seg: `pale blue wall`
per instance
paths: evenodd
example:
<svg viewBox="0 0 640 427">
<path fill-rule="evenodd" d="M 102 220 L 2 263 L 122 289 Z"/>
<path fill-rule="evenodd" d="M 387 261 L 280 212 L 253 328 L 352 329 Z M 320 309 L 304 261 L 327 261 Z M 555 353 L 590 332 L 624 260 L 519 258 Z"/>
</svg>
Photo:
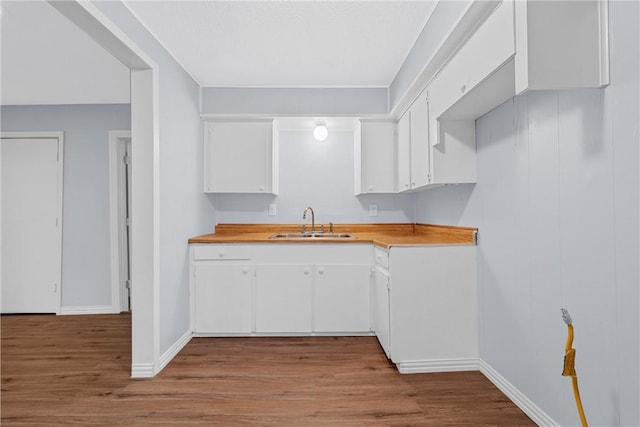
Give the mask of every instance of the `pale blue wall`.
<svg viewBox="0 0 640 427">
<path fill-rule="evenodd" d="M 15 106 L 1 106 L 1 131 L 64 131 L 63 213 L 62 282 L 62 308 L 78 306 L 111 306 L 110 261 L 110 236 L 108 131 L 113 130 L 130 130 L 130 106 L 126 104 L 108 105 Z"/>
<path fill-rule="evenodd" d="M 411 222 L 413 215 L 413 195 L 372 195 L 354 196 L 354 139 L 353 132 L 331 132 L 326 140 L 321 142 L 314 140 L 311 131 L 285 131 L 280 133 L 280 196 L 266 195 L 251 195 L 223 194 L 209 196 L 216 199 L 218 223 L 302 223 L 302 212 L 308 205 L 314 208 L 317 222 L 352 223 L 395 222 Z M 378 217 L 368 217 L 368 204 L 376 204 L 378 208 Z M 268 208 L 270 203 L 277 204 L 277 216 L 268 216 Z"/>
<path fill-rule="evenodd" d="M 605 89 L 533 92 L 514 98 L 477 121 L 478 184 L 437 189 L 420 194 L 417 199 L 417 221 L 479 226 L 479 269 L 481 358 L 561 425 L 579 425 L 569 378 L 561 376 L 566 332 L 559 308 L 568 308 L 576 326 L 576 364 L 584 407 L 590 425 L 639 425 L 639 273 L 638 269 L 639 251 L 639 86 L 639 3 L 612 1 L 610 9 L 611 85 Z"/>
<path fill-rule="evenodd" d="M 159 308 L 160 330 L 160 354 L 164 353 L 190 329 L 188 258 L 188 237 L 212 231 L 216 209 L 202 191 L 203 126 L 200 117 L 200 87 L 140 23 L 121 2 L 106 2 L 98 1 L 93 3 L 158 65 L 159 89 L 159 174 L 160 209 L 159 218 L 160 267 Z"/>
</svg>

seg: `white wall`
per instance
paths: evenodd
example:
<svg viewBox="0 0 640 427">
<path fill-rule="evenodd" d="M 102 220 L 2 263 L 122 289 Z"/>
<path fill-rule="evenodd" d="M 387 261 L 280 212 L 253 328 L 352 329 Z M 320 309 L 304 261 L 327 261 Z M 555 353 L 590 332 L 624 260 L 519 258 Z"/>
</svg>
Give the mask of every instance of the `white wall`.
<svg viewBox="0 0 640 427">
<path fill-rule="evenodd" d="M 213 205 L 202 192 L 202 164 L 197 160 L 203 157 L 203 127 L 199 117 L 200 107 L 200 87 L 140 23 L 121 2 L 93 2 L 95 6 L 154 61 L 158 67 L 156 71 L 159 81 L 159 91 L 156 95 L 159 103 L 159 154 L 158 181 L 159 191 L 159 281 L 159 352 L 161 357 L 188 332 L 190 326 L 188 272 L 188 238 L 208 231 L 213 228 L 215 212 Z"/>
<path fill-rule="evenodd" d="M 478 184 L 425 191 L 417 199 L 417 221 L 479 226 L 479 271 L 482 359 L 561 425 L 579 425 L 569 378 L 561 376 L 566 332 L 559 308 L 568 308 L 575 325 L 576 365 L 584 407 L 590 425 L 639 425 L 639 270 L 639 182 L 638 121 L 639 107 L 638 2 L 609 2 L 610 7 L 611 86 L 601 90 L 531 92 L 506 103 L 477 121 Z"/>
<path fill-rule="evenodd" d="M 309 205 L 315 210 L 317 223 L 329 223 L 411 222 L 413 217 L 413 196 L 405 194 L 401 195 L 370 195 L 354 196 L 354 139 L 353 132 L 330 132 L 328 138 L 321 142 L 314 140 L 311 131 L 282 131 L 280 135 L 280 196 L 271 195 L 223 194 L 209 196 L 216 199 L 217 215 L 218 223 L 297 223 L 310 222 L 310 218 L 302 220 L 303 210 Z M 378 208 L 378 217 L 372 217 L 368 215 L 369 204 L 376 204 Z M 277 207 L 277 216 L 268 216 L 269 203 L 275 203 Z"/>
<path fill-rule="evenodd" d="M 202 114 L 248 114 L 332 116 L 372 114 L 388 114 L 388 88 L 258 88 L 236 87 L 204 87 L 202 91 Z"/>
<path fill-rule="evenodd" d="M 109 218 L 109 184 L 108 131 L 113 130 L 130 130 L 130 105 L 104 105 L 26 106 L 1 106 L 1 127 L 3 131 L 64 131 L 64 164 L 62 270 L 62 308 L 83 307 L 103 307 L 111 305 Z"/>
<path fill-rule="evenodd" d="M 110 103 L 127 105 L 130 101 L 130 88 L 129 69 L 98 45 L 65 17 L 45 1 L 3 1 L 1 7 L 2 34 L 0 51 L 2 67 L 1 80 L 1 101 L 2 105 L 99 104 Z"/>
</svg>

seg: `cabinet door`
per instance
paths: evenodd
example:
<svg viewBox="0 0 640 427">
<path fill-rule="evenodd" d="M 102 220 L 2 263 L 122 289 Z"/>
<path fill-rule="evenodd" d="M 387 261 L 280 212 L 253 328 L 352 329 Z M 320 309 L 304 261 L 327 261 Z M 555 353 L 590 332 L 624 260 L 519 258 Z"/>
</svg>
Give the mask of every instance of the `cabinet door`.
<svg viewBox="0 0 640 427">
<path fill-rule="evenodd" d="M 258 193 L 267 193 L 272 192 L 272 144 L 273 130 L 271 120 L 262 122 L 210 122 L 206 123 L 205 148 L 205 192 Z"/>
<path fill-rule="evenodd" d="M 224 262 L 214 261 L 198 264 L 195 268 L 194 308 L 195 314 L 195 332 L 204 333 L 251 333 L 253 324 L 252 317 L 252 287 L 254 276 L 251 264 L 239 262 Z"/>
<path fill-rule="evenodd" d="M 371 302 L 372 330 L 374 331 L 381 346 L 385 352 L 387 358 L 391 358 L 390 314 L 389 274 L 378 268 L 374 268 L 372 279 L 372 295 Z"/>
<path fill-rule="evenodd" d="M 368 332 L 370 328 L 370 265 L 320 265 L 315 268 L 313 327 L 313 332 Z"/>
<path fill-rule="evenodd" d="M 311 267 L 306 265 L 257 265 L 256 270 L 256 332 L 276 333 L 280 332 L 295 333 L 308 333 L 312 331 L 312 276 Z"/>
<path fill-rule="evenodd" d="M 411 175 L 411 163 L 410 132 L 411 116 L 410 111 L 407 111 L 400 119 L 397 126 L 397 191 L 400 192 L 405 191 L 410 189 Z"/>
<path fill-rule="evenodd" d="M 411 185 L 411 189 L 415 189 L 429 184 L 430 178 L 430 164 L 429 155 L 430 147 L 428 137 L 428 107 L 427 94 L 425 89 L 414 102 L 410 109 L 411 116 L 410 125 L 410 133 Z"/>
<path fill-rule="evenodd" d="M 395 149 L 396 123 L 389 121 L 383 122 L 361 122 L 361 162 L 362 182 L 361 193 L 391 193 L 395 192 L 396 171 L 395 158 Z"/>
</svg>

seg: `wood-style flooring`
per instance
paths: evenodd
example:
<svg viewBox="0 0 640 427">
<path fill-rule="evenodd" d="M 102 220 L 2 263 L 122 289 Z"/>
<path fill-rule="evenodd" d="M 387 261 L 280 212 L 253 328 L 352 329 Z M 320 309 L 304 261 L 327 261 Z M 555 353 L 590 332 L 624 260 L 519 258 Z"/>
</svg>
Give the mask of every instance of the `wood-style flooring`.
<svg viewBox="0 0 640 427">
<path fill-rule="evenodd" d="M 374 337 L 236 338 L 194 338 L 162 372 L 152 379 L 130 379 L 131 318 L 128 314 L 83 316 L 19 315 L 1 316 L 1 375 L 2 379 L 1 416 L 3 426 L 34 426 L 79 425 L 83 426 L 188 425 L 358 426 L 371 425 L 391 426 L 534 425 L 532 421 L 478 372 L 401 375 L 386 359 Z"/>
</svg>

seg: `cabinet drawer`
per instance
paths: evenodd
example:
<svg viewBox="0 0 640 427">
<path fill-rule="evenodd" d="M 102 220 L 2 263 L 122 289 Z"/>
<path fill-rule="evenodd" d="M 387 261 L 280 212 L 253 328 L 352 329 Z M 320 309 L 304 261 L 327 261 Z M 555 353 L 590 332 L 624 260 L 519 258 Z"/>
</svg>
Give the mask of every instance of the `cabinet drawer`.
<svg viewBox="0 0 640 427">
<path fill-rule="evenodd" d="M 221 245 L 204 245 L 202 246 L 195 246 L 193 249 L 193 259 L 196 260 L 247 260 L 251 259 L 251 251 L 249 246 Z"/>
<path fill-rule="evenodd" d="M 432 82 L 429 89 L 430 111 L 433 121 L 459 100 L 472 90 L 515 55 L 514 17 L 513 2 L 509 0 L 505 0 L 498 6 L 476 31 L 453 56 Z M 431 136 L 432 146 L 438 143 L 433 140 L 440 137 L 434 131 Z"/>
<path fill-rule="evenodd" d="M 387 270 L 388 270 L 389 266 L 389 263 L 388 252 L 384 250 L 377 247 L 375 247 L 374 250 L 374 256 L 376 265 L 378 265 L 382 267 Z"/>
</svg>

